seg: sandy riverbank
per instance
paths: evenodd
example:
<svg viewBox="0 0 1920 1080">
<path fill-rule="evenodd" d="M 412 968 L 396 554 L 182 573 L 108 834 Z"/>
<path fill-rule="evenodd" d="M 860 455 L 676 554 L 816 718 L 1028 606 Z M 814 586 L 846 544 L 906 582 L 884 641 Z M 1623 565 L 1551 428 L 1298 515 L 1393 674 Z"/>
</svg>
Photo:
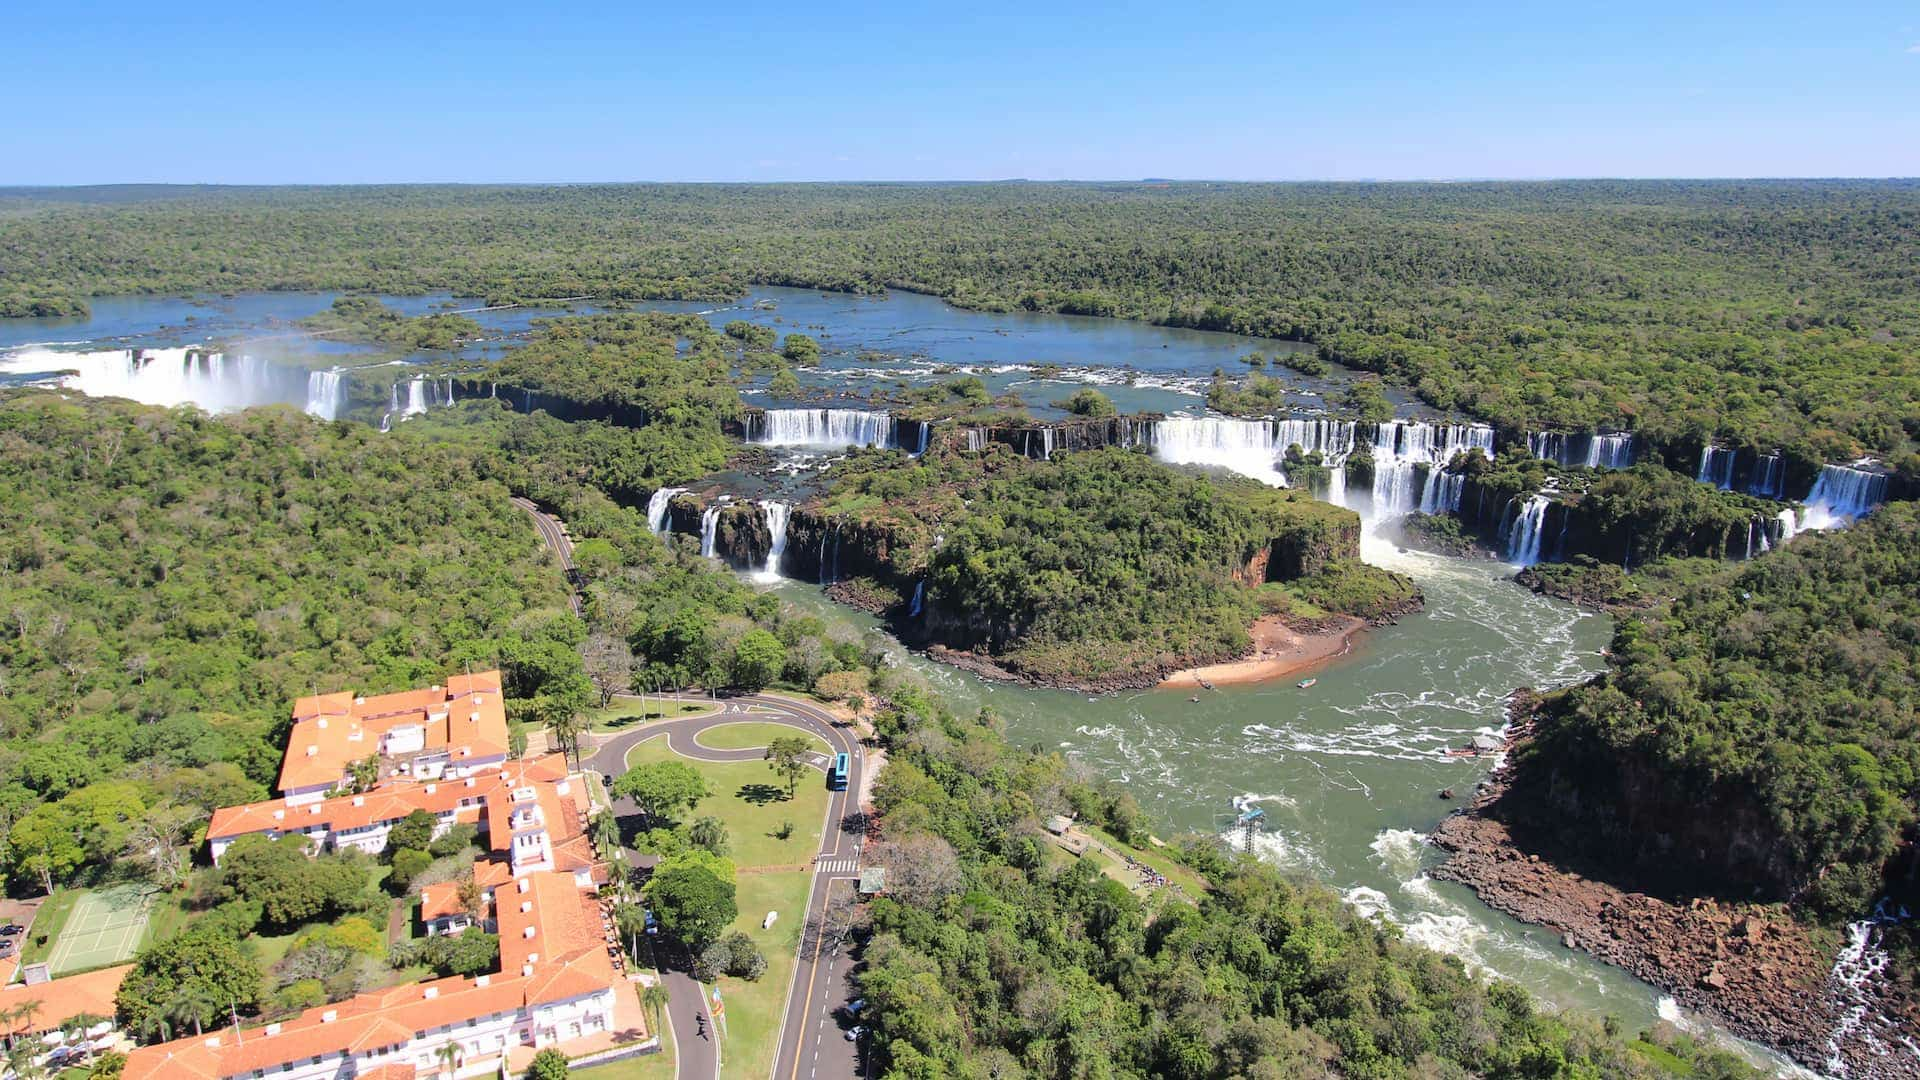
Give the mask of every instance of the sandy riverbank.
<svg viewBox="0 0 1920 1080">
<path fill-rule="evenodd" d="M 1355 635 L 1366 628 L 1367 622 L 1355 617 L 1344 617 L 1323 630 L 1304 632 L 1290 627 L 1277 616 L 1266 616 L 1255 622 L 1249 631 L 1254 643 L 1253 653 L 1242 659 L 1176 671 L 1161 681 L 1159 687 L 1174 689 L 1253 684 L 1282 678 L 1302 671 L 1344 654 L 1352 648 Z"/>
</svg>

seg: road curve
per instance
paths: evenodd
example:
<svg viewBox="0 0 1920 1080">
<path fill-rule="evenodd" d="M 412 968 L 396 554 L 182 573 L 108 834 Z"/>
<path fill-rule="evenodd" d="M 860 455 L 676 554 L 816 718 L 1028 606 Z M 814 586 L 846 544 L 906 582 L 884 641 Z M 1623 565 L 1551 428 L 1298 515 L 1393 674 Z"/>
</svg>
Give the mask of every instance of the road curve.
<svg viewBox="0 0 1920 1080">
<path fill-rule="evenodd" d="M 855 1076 L 858 1072 L 857 1047 L 840 1036 L 834 1013 L 849 997 L 846 975 L 850 967 L 839 945 L 847 927 L 823 925 L 830 897 L 849 898 L 855 887 L 864 834 L 856 825 L 866 762 L 864 749 L 850 725 L 811 703 L 779 696 L 756 695 L 725 699 L 718 713 L 684 719 L 660 721 L 598 740 L 582 765 L 612 779 L 624 772 L 627 753 L 639 742 L 664 736 L 670 749 L 692 759 L 718 762 L 760 760 L 760 749 L 717 749 L 698 743 L 697 735 L 711 728 L 735 722 L 778 722 L 822 737 L 834 753 L 848 753 L 850 764 L 847 790 L 831 792 L 806 911 L 801 914 L 803 933 L 782 1023 L 773 1079 Z M 704 989 L 682 969 L 662 971 L 672 1000 L 669 1008 L 681 1080 L 711 1080 L 718 1073 L 717 1046 L 711 1039 L 712 1022 Z M 639 812 L 629 801 L 621 800 L 614 810 L 623 817 Z M 812 762 L 824 771 L 825 761 Z M 704 1042 L 696 1031 L 709 1033 Z"/>
<path fill-rule="evenodd" d="M 562 567 L 568 588 L 570 606 L 576 615 L 582 614 L 582 601 L 579 589 L 579 576 L 572 557 L 573 545 L 563 525 L 558 518 L 544 512 L 531 500 L 516 496 L 508 500 L 528 513 L 533 519 L 536 529 L 545 545 L 554 552 Z"/>
</svg>

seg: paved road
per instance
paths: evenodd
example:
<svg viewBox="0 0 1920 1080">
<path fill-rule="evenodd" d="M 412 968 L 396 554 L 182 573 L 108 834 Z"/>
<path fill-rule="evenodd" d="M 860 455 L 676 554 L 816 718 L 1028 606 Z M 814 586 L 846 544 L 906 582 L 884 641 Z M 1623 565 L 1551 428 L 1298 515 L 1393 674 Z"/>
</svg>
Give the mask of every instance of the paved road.
<svg viewBox="0 0 1920 1080">
<path fill-rule="evenodd" d="M 533 501 L 519 497 L 513 497 L 509 500 L 531 516 L 544 543 L 554 552 L 562 567 L 568 585 L 570 605 L 576 615 L 582 614 L 582 603 L 579 591 L 579 576 L 572 557 L 573 546 L 571 540 L 559 519 L 540 510 Z"/>
<path fill-rule="evenodd" d="M 703 761 L 761 760 L 761 750 L 720 750 L 699 744 L 698 733 L 722 724 L 746 721 L 783 723 L 821 736 L 835 752 L 847 752 L 850 762 L 848 789 L 832 793 L 803 927 L 799 955 L 782 1024 L 774 1080 L 789 1080 L 801 1076 L 851 1077 L 857 1074 L 856 1046 L 843 1038 L 834 1012 L 848 1000 L 847 974 L 852 966 L 839 944 L 845 932 L 845 909 L 856 885 L 863 833 L 858 828 L 858 797 L 866 764 L 863 746 L 848 725 L 812 704 L 781 697 L 759 695 L 726 700 L 719 714 L 680 720 L 664 720 L 610 737 L 600 737 L 592 752 L 584 755 L 584 767 L 614 778 L 624 771 L 627 752 L 640 741 L 664 735 L 674 752 Z M 708 1003 L 700 985 L 686 973 L 684 959 L 664 972 L 671 999 L 669 1013 L 681 1080 L 712 1080 L 718 1070 Z M 625 799 L 614 806 L 624 826 L 637 825 L 638 808 Z M 833 925 L 822 925 L 830 897 L 842 906 Z M 704 1042 L 695 1031 L 707 1032 Z"/>
</svg>

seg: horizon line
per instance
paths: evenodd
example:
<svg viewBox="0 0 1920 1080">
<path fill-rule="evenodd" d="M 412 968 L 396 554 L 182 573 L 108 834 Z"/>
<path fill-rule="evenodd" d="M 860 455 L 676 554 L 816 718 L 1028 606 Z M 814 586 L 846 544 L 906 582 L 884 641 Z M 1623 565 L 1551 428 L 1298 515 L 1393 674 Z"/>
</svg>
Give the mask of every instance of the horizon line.
<svg viewBox="0 0 1920 1080">
<path fill-rule="evenodd" d="M 298 188 L 428 187 L 748 186 L 905 186 L 1076 185 L 1099 184 L 1152 185 L 1282 185 L 1343 184 L 1383 185 L 1528 184 L 1603 182 L 1649 183 L 1836 182 L 1894 183 L 1920 181 L 1920 175 L 1693 175 L 1639 176 L 1594 174 L 1588 175 L 1494 176 L 1242 178 L 1174 177 L 1097 177 L 1042 179 L 1019 177 L 988 178 L 850 179 L 761 179 L 403 180 L 305 181 L 180 181 L 126 180 L 60 183 L 0 182 L 0 192 L 113 188 L 222 188 L 245 189 Z"/>
</svg>

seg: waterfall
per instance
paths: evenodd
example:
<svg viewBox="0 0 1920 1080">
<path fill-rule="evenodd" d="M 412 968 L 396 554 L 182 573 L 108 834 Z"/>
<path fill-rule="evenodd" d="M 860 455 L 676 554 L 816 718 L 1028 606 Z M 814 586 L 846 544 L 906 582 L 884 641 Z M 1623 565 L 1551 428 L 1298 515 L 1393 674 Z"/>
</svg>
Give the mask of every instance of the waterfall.
<svg viewBox="0 0 1920 1080">
<path fill-rule="evenodd" d="M 1557 463 L 1565 467 L 1624 469 L 1632 465 L 1634 436 L 1629 433 L 1599 434 L 1566 434 L 1550 432 L 1528 434 L 1528 446 L 1532 456 Z"/>
<path fill-rule="evenodd" d="M 671 498 L 682 493 L 687 489 L 675 487 L 662 487 L 651 494 L 647 506 L 647 518 L 650 530 L 656 535 L 664 535 L 670 528 L 669 514 Z"/>
<path fill-rule="evenodd" d="M 987 429 L 975 428 L 968 428 L 964 430 L 966 452 L 984 452 L 988 448 L 989 436 Z"/>
<path fill-rule="evenodd" d="M 771 409 L 755 415 L 749 421 L 748 442 L 767 445 L 821 447 L 895 447 L 892 418 L 887 412 L 838 409 Z"/>
<path fill-rule="evenodd" d="M 924 580 L 917 581 L 912 596 L 909 617 L 918 617 L 921 613 L 923 604 Z"/>
<path fill-rule="evenodd" d="M 388 410 L 383 414 L 380 426 L 381 432 L 387 432 L 391 430 L 394 417 L 400 413 L 401 408 L 399 398 L 399 385 L 396 381 L 390 388 L 390 401 Z"/>
<path fill-rule="evenodd" d="M 407 402 L 402 418 L 425 413 L 428 407 L 426 399 L 426 381 L 420 377 L 408 380 L 408 395 Z"/>
<path fill-rule="evenodd" d="M 1733 472 L 1738 452 L 1732 449 L 1716 447 L 1710 444 L 1703 447 L 1697 477 L 1698 482 L 1710 483 L 1722 490 L 1731 490 L 1733 483 Z"/>
<path fill-rule="evenodd" d="M 1457 478 L 1445 479 L 1444 467 L 1455 454 L 1478 448 L 1490 459 L 1493 455 L 1493 428 L 1481 425 L 1437 425 L 1433 423 L 1395 420 L 1376 426 L 1373 447 L 1374 468 L 1373 513 L 1380 518 L 1398 516 L 1416 510 L 1431 513 L 1456 509 L 1464 484 Z"/>
<path fill-rule="evenodd" d="M 1523 566 L 1533 565 L 1539 561 L 1542 533 L 1546 511 L 1551 502 L 1545 495 L 1537 494 L 1529 497 L 1509 528 L 1507 534 L 1507 553 L 1509 562 Z"/>
<path fill-rule="evenodd" d="M 1841 1050 L 1843 1043 L 1857 1035 L 1878 1055 L 1890 1057 L 1894 1050 L 1885 1045 L 1865 1023 L 1875 1008 L 1879 996 L 1877 984 L 1883 982 L 1891 957 L 1880 940 L 1883 929 L 1910 917 L 1905 908 L 1893 910 L 1884 897 L 1877 905 L 1871 917 L 1848 924 L 1846 940 L 1829 972 L 1826 989 L 1828 1000 L 1845 1004 L 1846 1009 L 1825 1042 L 1829 1056 L 1825 1064 L 1829 1073 L 1843 1078 L 1850 1074 Z M 1910 1054 L 1914 1053 L 1914 1045 L 1902 1039 L 1903 1048 Z"/>
<path fill-rule="evenodd" d="M 1022 453 L 1027 457 L 1042 460 L 1049 460 L 1053 452 L 1055 431 L 1052 427 L 1042 427 L 1025 429 Z M 1033 444 L 1036 431 L 1040 434 L 1040 452 L 1035 455 Z"/>
<path fill-rule="evenodd" d="M 1147 439 L 1159 459 L 1172 464 L 1194 464 L 1223 468 L 1277 487 L 1288 486 L 1278 460 L 1285 447 L 1276 442 L 1276 426 L 1273 422 L 1214 418 L 1169 418 L 1151 424 Z"/>
<path fill-rule="evenodd" d="M 1780 524 L 1780 532 L 1777 544 L 1784 545 L 1796 535 L 1800 528 L 1797 516 L 1793 509 L 1789 508 L 1780 511 L 1776 517 Z"/>
<path fill-rule="evenodd" d="M 764 581 L 778 581 L 781 576 L 780 572 L 787 541 L 790 508 L 788 504 L 773 500 L 763 500 L 758 503 L 763 512 L 770 537 L 770 546 L 766 564 L 756 575 L 757 579 Z"/>
<path fill-rule="evenodd" d="M 1747 489 L 1749 494 L 1770 498 L 1782 498 L 1782 479 L 1783 465 L 1781 456 L 1778 451 L 1758 457 L 1749 478 Z"/>
<path fill-rule="evenodd" d="M 248 355 L 231 356 L 197 347 L 176 347 L 67 352 L 39 347 L 27 347 L 0 355 L 0 374 L 18 377 L 19 381 L 55 383 L 93 397 L 122 397 L 145 404 L 170 407 L 188 404 L 216 413 L 276 402 L 299 404 L 307 399 L 307 371 L 291 367 L 272 365 Z"/>
<path fill-rule="evenodd" d="M 309 374 L 306 412 L 325 421 L 332 421 L 338 418 L 342 397 L 343 380 L 341 370 L 337 367 L 323 371 L 314 371 Z"/>
<path fill-rule="evenodd" d="M 702 514 L 701 525 L 700 554 L 704 557 L 710 558 L 715 557 L 715 547 L 717 536 L 717 525 L 723 505 L 722 501 L 716 500 L 705 508 Z"/>
<path fill-rule="evenodd" d="M 928 447 L 932 427 L 931 423 L 924 421 L 916 421 L 919 431 L 918 444 L 914 454 L 919 455 L 924 454 Z"/>
<path fill-rule="evenodd" d="M 1806 501 L 1806 513 L 1803 528 L 1824 529 L 1847 525 L 1886 499 L 1887 478 L 1884 474 L 1855 467 L 1866 462 L 1859 462 L 1852 466 L 1824 465 Z"/>
</svg>

